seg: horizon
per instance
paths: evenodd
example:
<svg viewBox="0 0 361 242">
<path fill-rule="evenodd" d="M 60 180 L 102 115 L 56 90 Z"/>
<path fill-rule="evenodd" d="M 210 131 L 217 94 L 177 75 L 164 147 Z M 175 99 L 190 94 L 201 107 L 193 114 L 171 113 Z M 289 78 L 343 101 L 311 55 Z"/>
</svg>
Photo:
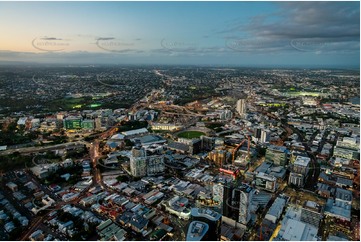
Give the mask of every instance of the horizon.
<svg viewBox="0 0 361 242">
<path fill-rule="evenodd" d="M 341 66 L 335 65 L 331 66 L 311 65 L 307 66 L 301 65 L 279 65 L 275 66 L 271 65 L 253 65 L 219 64 L 161 64 L 153 63 L 155 64 L 147 63 L 112 63 L 98 63 L 94 64 L 88 63 L 77 63 L 73 64 L 65 63 L 50 63 L 32 62 L 10 61 L 0 61 L 0 67 L 4 67 L 8 66 L 15 67 L 60 67 L 58 68 L 65 67 L 76 67 L 78 68 L 87 67 L 85 68 L 94 67 L 150 67 L 154 68 L 161 67 L 183 67 L 206 68 L 221 68 L 228 69 L 226 68 L 251 69 L 283 69 L 287 70 L 290 69 L 294 69 L 299 70 L 306 69 L 313 70 L 311 69 L 320 70 L 341 70 L 360 71 L 360 66 Z"/>
<path fill-rule="evenodd" d="M 0 13 L 2 17 L 0 27 L 5 34 L 0 41 L 0 65 L 23 63 L 54 65 L 166 65 L 225 66 L 272 68 L 360 68 L 360 2 L 338 2 L 0 2 Z"/>
</svg>

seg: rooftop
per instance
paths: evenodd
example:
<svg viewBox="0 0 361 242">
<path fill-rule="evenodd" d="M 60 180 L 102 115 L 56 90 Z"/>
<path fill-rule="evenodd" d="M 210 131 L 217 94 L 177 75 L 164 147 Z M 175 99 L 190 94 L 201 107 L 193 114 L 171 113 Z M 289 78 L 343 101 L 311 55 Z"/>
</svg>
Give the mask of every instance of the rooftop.
<svg viewBox="0 0 361 242">
<path fill-rule="evenodd" d="M 288 151 L 288 149 L 284 146 L 283 146 L 270 145 L 266 148 L 274 151 L 283 152 L 287 153 Z"/>
<path fill-rule="evenodd" d="M 222 215 L 210 209 L 198 208 L 192 208 L 191 211 L 191 216 L 199 217 L 203 217 L 208 219 L 212 221 L 215 221 L 219 220 L 222 216 Z"/>
<path fill-rule="evenodd" d="M 277 197 L 273 204 L 272 205 L 268 212 L 268 214 L 272 215 L 276 217 L 278 217 L 278 214 L 281 209 L 282 211 L 286 203 L 286 200 L 282 198 Z"/>
<path fill-rule="evenodd" d="M 186 237 L 186 241 L 201 241 L 207 232 L 209 228 L 209 225 L 206 223 L 198 221 L 194 221 L 189 224 L 189 226 L 188 231 Z"/>
<path fill-rule="evenodd" d="M 148 133 L 148 130 L 145 128 L 140 128 L 142 129 L 137 129 L 133 130 L 125 131 L 120 134 L 123 134 L 125 136 L 130 136 L 144 133 Z"/>
<path fill-rule="evenodd" d="M 286 226 L 285 230 L 282 236 L 283 240 L 294 241 L 315 241 L 317 240 L 316 235 L 317 237 L 317 229 L 304 223 L 293 219 L 289 219 Z"/>
<path fill-rule="evenodd" d="M 302 166 L 306 166 L 304 167 L 308 166 L 309 162 L 310 162 L 310 158 L 301 156 L 297 156 L 296 161 L 295 159 L 294 165 Z"/>
<path fill-rule="evenodd" d="M 352 199 L 352 193 L 351 191 L 339 188 L 337 188 L 336 191 L 336 199 L 338 199 L 346 201 L 351 201 Z"/>
</svg>

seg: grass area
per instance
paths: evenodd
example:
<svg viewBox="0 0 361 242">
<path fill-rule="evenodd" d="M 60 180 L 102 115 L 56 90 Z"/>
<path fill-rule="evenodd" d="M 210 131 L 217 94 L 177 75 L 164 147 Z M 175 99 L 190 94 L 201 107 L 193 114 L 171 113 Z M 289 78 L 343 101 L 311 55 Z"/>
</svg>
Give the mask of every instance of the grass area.
<svg viewBox="0 0 361 242">
<path fill-rule="evenodd" d="M 190 138 L 188 139 L 198 138 L 203 135 L 205 135 L 205 133 L 198 131 L 186 131 L 179 133 L 177 136 L 180 138 Z"/>
<path fill-rule="evenodd" d="M 49 104 L 50 108 L 59 107 L 69 110 L 69 109 L 80 108 L 86 105 L 86 103 L 91 101 L 84 97 L 80 97 L 82 98 L 65 98 L 54 100 Z"/>
</svg>

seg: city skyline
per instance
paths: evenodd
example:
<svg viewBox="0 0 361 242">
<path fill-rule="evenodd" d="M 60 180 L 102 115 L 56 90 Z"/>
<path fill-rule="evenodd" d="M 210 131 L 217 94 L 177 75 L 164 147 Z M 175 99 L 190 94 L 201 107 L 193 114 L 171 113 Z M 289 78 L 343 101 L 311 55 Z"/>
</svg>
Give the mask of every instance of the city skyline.
<svg viewBox="0 0 361 242">
<path fill-rule="evenodd" d="M 4 35 L 0 42 L 0 63 L 16 62 L 56 64 L 145 64 L 196 65 L 228 65 L 258 67 L 283 67 L 358 68 L 360 64 L 359 37 L 360 33 L 359 2 L 180 2 L 29 2 L 0 2 L 1 28 Z"/>
</svg>

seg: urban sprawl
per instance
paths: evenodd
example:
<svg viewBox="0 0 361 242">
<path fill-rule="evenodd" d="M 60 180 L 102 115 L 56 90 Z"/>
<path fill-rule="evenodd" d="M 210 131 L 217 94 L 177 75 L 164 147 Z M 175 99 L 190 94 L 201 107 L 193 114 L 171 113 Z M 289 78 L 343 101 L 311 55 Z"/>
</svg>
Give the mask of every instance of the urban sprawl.
<svg viewBox="0 0 361 242">
<path fill-rule="evenodd" d="M 359 185 L 360 133 L 359 72 L 351 70 L 285 69 L 273 69 L 170 66 L 141 67 L 135 66 L 9 66 L 0 68 L 0 169 L 1 173 L 0 204 L 0 240 L 7 240 L 214 240 L 274 240 L 279 241 L 360 240 L 359 229 L 360 190 Z"/>
</svg>

